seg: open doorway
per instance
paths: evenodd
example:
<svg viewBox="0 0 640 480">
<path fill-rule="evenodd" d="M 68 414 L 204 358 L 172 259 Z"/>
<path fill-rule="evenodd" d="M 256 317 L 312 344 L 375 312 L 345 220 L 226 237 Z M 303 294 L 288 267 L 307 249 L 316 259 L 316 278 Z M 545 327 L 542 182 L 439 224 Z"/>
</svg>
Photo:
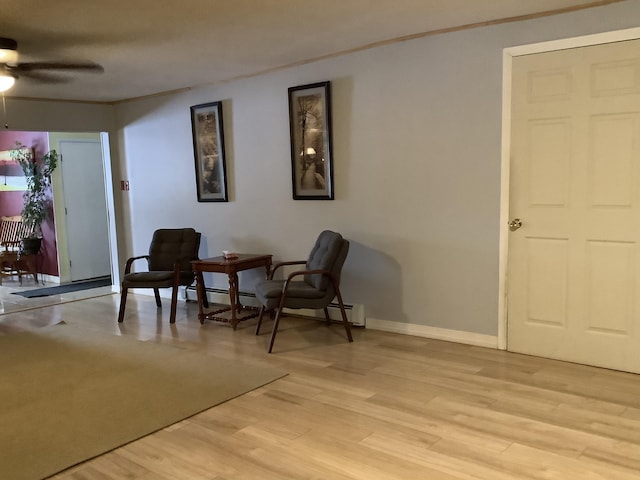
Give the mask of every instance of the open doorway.
<svg viewBox="0 0 640 480">
<path fill-rule="evenodd" d="M 6 131 L 0 133 L 0 150 L 14 146 L 16 141 L 24 142 L 38 135 L 41 150 L 56 150 L 60 156 L 60 164 L 53 174 L 52 183 L 53 194 L 49 238 L 50 246 L 47 252 L 48 258 L 53 257 L 55 265 L 48 265 L 42 269 L 41 277 L 48 285 L 76 283 L 100 278 L 108 280 L 110 290 L 118 277 L 113 195 L 108 137 L 107 133 L 96 133 L 18 132 Z M 21 197 L 21 192 L 14 192 L 11 197 L 7 193 L 6 198 Z M 0 209 L 8 208 L 9 202 L 0 202 Z M 42 283 L 31 282 L 33 288 L 42 288 Z M 21 288 L 29 287 L 25 281 Z M 13 204 L 13 210 L 21 207 Z"/>
<path fill-rule="evenodd" d="M 60 153 L 60 164 L 53 182 L 55 220 L 60 283 L 79 282 L 98 278 L 111 277 L 111 252 L 109 236 L 109 223 L 108 196 L 112 189 L 107 187 L 104 152 L 99 134 L 50 133 L 50 145 Z"/>
</svg>

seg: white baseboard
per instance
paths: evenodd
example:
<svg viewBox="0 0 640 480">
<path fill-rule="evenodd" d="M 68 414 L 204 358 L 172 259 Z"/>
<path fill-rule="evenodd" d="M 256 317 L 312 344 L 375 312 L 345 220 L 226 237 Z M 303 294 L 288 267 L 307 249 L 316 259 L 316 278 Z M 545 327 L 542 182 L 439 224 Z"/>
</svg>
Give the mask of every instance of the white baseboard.
<svg viewBox="0 0 640 480">
<path fill-rule="evenodd" d="M 49 283 L 53 283 L 60 284 L 60 277 L 58 276 L 54 276 L 47 274 L 39 274 L 39 279 L 42 283 L 42 281 Z"/>
<path fill-rule="evenodd" d="M 366 326 L 366 320 L 364 312 L 364 305 L 360 304 L 350 305 L 352 304 L 345 304 L 345 311 L 348 321 L 354 326 L 362 327 Z M 320 318 L 324 318 L 324 314 L 322 310 L 302 309 L 293 310 L 285 309 L 286 312 L 295 315 Z M 340 305 L 331 303 L 328 308 L 329 316 L 333 321 L 342 322 L 342 318 L 339 306 Z"/>
<path fill-rule="evenodd" d="M 446 329 L 435 327 L 383 320 L 367 317 L 367 328 L 369 329 L 396 333 L 416 336 L 477 346 L 492 348 L 498 348 L 498 337 L 494 336 L 462 331 Z"/>
<path fill-rule="evenodd" d="M 373 318 L 366 316 L 366 328 L 369 329 L 415 336 L 496 349 L 498 348 L 498 337 L 494 336 L 428 326 L 397 322 Z M 207 298 L 212 303 L 229 304 L 229 297 L 225 290 L 207 290 Z M 250 306 L 260 306 L 254 296 L 241 292 L 242 304 Z M 289 311 L 289 313 L 305 316 L 318 316 L 315 310 L 298 309 Z M 187 293 L 190 301 L 196 301 L 196 293 L 194 288 L 189 288 Z M 142 290 L 139 292 L 153 295 L 151 289 Z M 353 325 L 364 326 L 364 313 L 362 313 L 363 321 L 362 325 L 357 320 Z M 355 319 L 349 318 L 353 312 L 347 307 L 347 314 L 350 321 Z M 333 319 L 336 309 L 330 308 L 330 314 Z M 361 304 L 352 307 L 361 308 Z M 168 298 L 170 298 L 170 290 L 168 290 Z M 360 311 L 356 315 L 360 317 Z M 185 297 L 181 294 L 181 299 Z"/>
<path fill-rule="evenodd" d="M 230 304 L 230 300 L 228 292 L 222 289 L 214 289 L 210 288 L 206 290 L 206 295 L 209 302 L 215 304 L 226 305 Z M 261 306 L 255 298 L 255 296 L 242 292 L 240 294 L 242 304 L 246 306 L 257 307 Z M 197 293 L 194 287 L 190 287 L 184 291 L 189 301 L 197 301 Z M 170 299 L 170 292 L 169 297 Z"/>
</svg>

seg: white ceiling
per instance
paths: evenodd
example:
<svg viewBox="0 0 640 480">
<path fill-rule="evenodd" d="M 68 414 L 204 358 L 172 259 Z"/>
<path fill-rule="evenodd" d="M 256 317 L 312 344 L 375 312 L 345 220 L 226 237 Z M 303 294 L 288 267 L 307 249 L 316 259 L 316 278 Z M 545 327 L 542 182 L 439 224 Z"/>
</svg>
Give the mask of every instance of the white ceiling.
<svg viewBox="0 0 640 480">
<path fill-rule="evenodd" d="M 73 73 L 67 83 L 43 84 L 27 78 L 20 78 L 6 96 L 108 102 L 114 102 L 191 87 L 214 84 L 334 55 L 408 36 L 528 15 L 612 3 L 620 0 L 246 0 L 63 0 L 54 1 L 29 0 L 0 0 L 0 37 L 14 38 L 18 43 L 19 61 L 91 60 L 105 67 L 103 74 Z"/>
</svg>

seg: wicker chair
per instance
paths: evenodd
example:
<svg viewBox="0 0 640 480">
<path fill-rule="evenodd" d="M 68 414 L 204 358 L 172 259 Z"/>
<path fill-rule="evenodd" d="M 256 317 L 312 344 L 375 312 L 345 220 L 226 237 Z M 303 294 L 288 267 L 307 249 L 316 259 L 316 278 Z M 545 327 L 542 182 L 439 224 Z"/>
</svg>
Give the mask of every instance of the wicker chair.
<svg viewBox="0 0 640 480">
<path fill-rule="evenodd" d="M 33 255 L 24 256 L 21 252 L 21 245 L 22 239 L 28 237 L 31 233 L 31 229 L 24 224 L 21 216 L 2 216 L 0 219 L 0 284 L 2 284 L 2 278 L 6 276 L 11 276 L 18 275 L 20 283 L 21 282 L 23 273 L 30 273 L 34 275 L 34 279 L 37 284 L 37 271 Z"/>
</svg>

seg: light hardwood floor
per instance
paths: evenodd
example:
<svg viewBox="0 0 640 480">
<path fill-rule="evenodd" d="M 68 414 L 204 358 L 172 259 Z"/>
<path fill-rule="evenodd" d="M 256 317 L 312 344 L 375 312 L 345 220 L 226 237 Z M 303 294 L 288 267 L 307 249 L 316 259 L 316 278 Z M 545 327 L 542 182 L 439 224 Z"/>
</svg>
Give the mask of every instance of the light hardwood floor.
<svg viewBox="0 0 640 480">
<path fill-rule="evenodd" d="M 215 369 L 215 357 L 229 358 L 250 364 L 273 365 L 289 372 L 289 376 L 54 476 L 55 480 L 139 480 L 326 479 L 398 480 L 417 479 L 442 480 L 465 479 L 501 480 L 522 479 L 640 479 L 640 376 L 471 346 L 355 328 L 353 344 L 347 344 L 342 327 L 300 318 L 284 319 L 272 356 L 265 353 L 270 321 L 262 336 L 254 336 L 255 320 L 241 324 L 237 332 L 222 324 L 198 324 L 196 303 L 179 304 L 176 325 L 168 324 L 168 305 L 158 314 L 152 297 L 131 295 L 124 325 L 116 324 L 119 295 L 110 295 L 0 316 L 0 335 L 36 328 L 66 320 L 108 333 L 131 336 L 145 341 L 174 344 L 207 354 L 203 357 Z"/>
</svg>

